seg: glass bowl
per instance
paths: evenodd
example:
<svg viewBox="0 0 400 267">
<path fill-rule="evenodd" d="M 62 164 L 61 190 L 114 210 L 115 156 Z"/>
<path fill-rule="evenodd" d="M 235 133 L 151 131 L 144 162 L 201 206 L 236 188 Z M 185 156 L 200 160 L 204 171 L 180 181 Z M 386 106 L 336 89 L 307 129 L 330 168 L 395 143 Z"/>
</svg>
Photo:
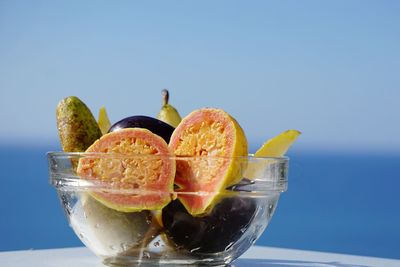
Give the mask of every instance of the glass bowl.
<svg viewBox="0 0 400 267">
<path fill-rule="evenodd" d="M 77 175 L 76 168 L 81 159 L 102 160 L 111 164 L 122 164 L 126 160 L 139 160 L 144 164 L 159 160 L 161 156 L 151 155 L 140 155 L 130 156 L 105 153 L 76 153 L 48 152 L 48 157 L 50 182 L 56 188 L 60 201 L 70 225 L 81 241 L 108 266 L 131 266 L 139 264 L 161 265 L 223 265 L 231 263 L 252 246 L 266 228 L 274 213 L 280 194 L 287 190 L 288 158 L 264 158 L 252 156 L 231 158 L 211 157 L 179 157 L 169 159 L 178 164 L 199 164 L 195 166 L 205 166 L 200 173 L 207 174 L 207 170 L 221 165 L 221 161 L 229 161 L 235 169 L 236 182 L 217 192 L 210 190 L 206 192 L 181 192 L 177 186 L 170 192 L 163 192 L 144 190 L 139 187 L 124 188 L 106 180 L 88 180 Z M 168 196 L 172 200 L 161 210 L 120 211 L 106 205 L 97 198 L 98 194 L 113 194 L 119 196 L 134 196 L 145 199 L 150 196 Z M 193 216 L 188 213 L 180 201 L 181 196 L 196 196 L 212 194 L 215 199 L 204 214 Z"/>
</svg>

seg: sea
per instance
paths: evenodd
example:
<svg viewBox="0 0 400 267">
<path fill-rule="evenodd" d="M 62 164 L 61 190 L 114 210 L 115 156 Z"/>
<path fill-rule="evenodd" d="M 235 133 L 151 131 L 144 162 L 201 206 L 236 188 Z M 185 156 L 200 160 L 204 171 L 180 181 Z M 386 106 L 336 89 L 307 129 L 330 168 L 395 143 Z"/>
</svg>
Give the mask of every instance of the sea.
<svg viewBox="0 0 400 267">
<path fill-rule="evenodd" d="M 276 211 L 268 228 L 255 244 L 267 246 L 381 257 L 400 259 L 400 153 L 350 152 L 325 152 L 321 150 L 297 150 L 288 155 L 290 159 L 288 190 L 281 195 Z M 46 151 L 58 150 L 58 146 L 37 144 L 29 146 L 18 146 L 4 143 L 0 147 L 0 165 L 2 170 L 0 176 L 0 251 L 73 247 L 83 245 L 70 228 L 61 207 L 55 190 L 49 183 Z"/>
</svg>

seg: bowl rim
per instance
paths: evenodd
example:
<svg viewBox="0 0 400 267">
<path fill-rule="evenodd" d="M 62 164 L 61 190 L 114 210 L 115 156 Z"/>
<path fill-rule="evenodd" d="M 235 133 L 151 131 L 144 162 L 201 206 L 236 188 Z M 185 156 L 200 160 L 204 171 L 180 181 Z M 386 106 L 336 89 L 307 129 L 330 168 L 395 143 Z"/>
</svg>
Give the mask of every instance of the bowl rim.
<svg viewBox="0 0 400 267">
<path fill-rule="evenodd" d="M 246 156 L 236 156 L 232 157 L 224 156 L 187 156 L 165 155 L 157 155 L 135 154 L 124 154 L 104 152 L 73 152 L 53 151 L 49 151 L 45 153 L 48 157 L 53 156 L 53 157 L 82 156 L 96 156 L 115 157 L 115 156 L 128 158 L 135 157 L 155 157 L 153 156 L 162 157 L 167 157 L 180 159 L 199 158 L 205 159 L 206 158 L 219 158 L 224 159 L 222 158 L 249 159 L 271 159 L 276 160 L 289 161 L 290 158 L 287 156 L 280 156 L 276 157 L 266 156 L 255 156 L 255 154 L 250 153 Z"/>
<path fill-rule="evenodd" d="M 270 193 L 285 192 L 288 186 L 288 167 L 289 157 L 285 156 L 281 157 L 257 157 L 252 154 L 248 154 L 248 156 L 226 157 L 214 156 L 188 156 L 154 155 L 132 154 L 131 155 L 101 152 L 72 152 L 50 151 L 45 154 L 47 154 L 50 183 L 58 190 L 69 191 L 105 191 L 112 192 L 116 194 L 202 194 L 221 194 L 232 193 L 257 197 L 264 197 Z M 128 158 L 147 157 L 152 158 L 156 157 L 161 159 L 166 158 L 178 160 L 184 160 L 197 159 L 201 160 L 214 159 L 225 159 L 230 158 L 237 159 L 240 163 L 245 161 L 248 167 L 250 162 L 257 162 L 257 164 L 271 164 L 270 175 L 256 178 L 246 178 L 245 174 L 247 169 L 243 169 L 242 180 L 236 184 L 229 186 L 218 191 L 197 192 L 190 191 L 184 192 L 180 191 L 175 188 L 169 192 L 152 191 L 140 189 L 119 189 L 111 188 L 109 182 L 102 182 L 95 179 L 83 179 L 72 169 L 72 163 L 69 167 L 57 166 L 57 162 L 62 161 L 70 162 L 71 159 L 77 160 L 84 158 Z"/>
</svg>

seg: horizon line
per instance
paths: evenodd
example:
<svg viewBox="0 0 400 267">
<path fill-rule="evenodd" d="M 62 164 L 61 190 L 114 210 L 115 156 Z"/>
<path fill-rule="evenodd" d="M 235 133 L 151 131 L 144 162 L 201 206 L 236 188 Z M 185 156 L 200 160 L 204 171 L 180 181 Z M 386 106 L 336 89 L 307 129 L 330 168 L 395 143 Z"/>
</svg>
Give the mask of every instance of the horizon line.
<svg viewBox="0 0 400 267">
<path fill-rule="evenodd" d="M 288 154 L 311 153 L 328 153 L 326 154 L 335 153 L 333 154 L 342 153 L 372 153 L 383 154 L 381 153 L 390 154 L 400 154 L 400 146 L 386 145 L 376 145 L 378 144 L 368 145 L 357 144 L 350 145 L 338 142 L 329 144 L 321 142 L 307 142 L 305 143 L 300 141 L 294 144 L 289 150 Z M 5 139 L 0 139 L 0 148 L 9 148 L 13 147 L 20 148 L 24 147 L 31 148 L 43 148 L 48 147 L 49 150 L 56 149 L 61 149 L 59 141 L 55 138 L 50 139 L 37 138 L 33 139 L 25 139 L 21 140 L 17 139 L 13 139 L 9 140 Z M 258 148 L 260 144 L 258 141 L 249 142 L 249 153 L 254 153 Z"/>
</svg>

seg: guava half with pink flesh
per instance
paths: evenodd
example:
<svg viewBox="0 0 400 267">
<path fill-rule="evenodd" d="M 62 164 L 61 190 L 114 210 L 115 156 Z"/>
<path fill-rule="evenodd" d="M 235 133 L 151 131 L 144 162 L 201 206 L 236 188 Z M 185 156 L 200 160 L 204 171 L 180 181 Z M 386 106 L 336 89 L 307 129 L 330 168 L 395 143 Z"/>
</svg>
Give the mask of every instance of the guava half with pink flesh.
<svg viewBox="0 0 400 267">
<path fill-rule="evenodd" d="M 146 129 L 136 128 L 126 128 L 115 132 L 109 133 L 104 135 L 89 147 L 86 152 L 94 153 L 81 158 L 79 161 L 77 172 L 81 179 L 88 180 L 100 185 L 98 190 L 91 190 L 90 194 L 96 199 L 105 205 L 116 210 L 127 212 L 147 210 L 161 209 L 171 201 L 171 195 L 173 192 L 173 185 L 176 167 L 173 155 L 165 141 L 159 136 Z"/>
<path fill-rule="evenodd" d="M 177 157 L 176 162 L 176 170 L 175 184 L 180 187 L 177 189 L 178 197 L 189 213 L 193 215 L 199 215 L 207 213 L 212 208 L 225 192 L 225 188 L 237 182 L 242 178 L 241 173 L 248 154 L 248 144 L 244 132 L 235 119 L 226 112 L 220 109 L 209 108 L 205 108 L 194 111 L 187 116 L 182 121 L 174 131 L 170 140 L 169 146 Z"/>
</svg>

